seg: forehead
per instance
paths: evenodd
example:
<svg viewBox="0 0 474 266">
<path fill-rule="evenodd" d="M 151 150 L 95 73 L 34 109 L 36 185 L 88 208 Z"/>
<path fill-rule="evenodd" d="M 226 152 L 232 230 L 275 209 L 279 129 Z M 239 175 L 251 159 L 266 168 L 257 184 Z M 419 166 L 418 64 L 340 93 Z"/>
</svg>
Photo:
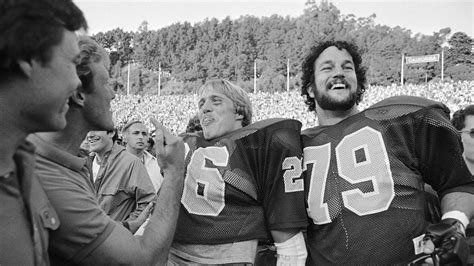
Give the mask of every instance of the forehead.
<svg viewBox="0 0 474 266">
<path fill-rule="evenodd" d="M 91 62 L 90 64 L 90 68 L 94 74 L 94 78 L 95 77 L 102 79 L 107 79 L 109 78 L 109 74 L 107 68 L 107 62 L 102 59 L 101 59 L 96 62 Z"/>
<path fill-rule="evenodd" d="M 129 128 L 130 133 L 131 132 L 138 131 L 142 131 L 146 132 L 148 131 L 146 127 L 146 126 L 141 123 L 134 123 L 136 124 L 132 124 Z"/>
<path fill-rule="evenodd" d="M 216 97 L 222 98 L 226 100 L 231 101 L 231 99 L 225 95 L 223 91 L 217 90 L 213 88 L 209 87 L 205 88 L 200 92 L 199 99 L 202 100 L 207 98 Z"/>
<path fill-rule="evenodd" d="M 334 46 L 330 46 L 323 51 L 315 61 L 315 66 L 329 62 L 345 62 L 349 61 L 349 62 L 353 63 L 353 61 L 352 57 L 346 49 L 344 49 L 340 50 L 340 49 Z"/>
<path fill-rule="evenodd" d="M 53 54 L 69 58 L 73 58 L 77 56 L 79 53 L 78 39 L 76 34 L 73 32 L 67 30 L 63 30 L 63 33 L 61 41 L 55 46 L 52 47 L 51 50 Z"/>
<path fill-rule="evenodd" d="M 471 130 L 469 129 L 474 129 L 474 115 L 467 115 L 465 118 L 465 129 Z"/>
<path fill-rule="evenodd" d="M 89 132 L 88 132 L 87 136 L 103 136 L 107 135 L 107 132 L 105 131 L 91 131 Z"/>
</svg>

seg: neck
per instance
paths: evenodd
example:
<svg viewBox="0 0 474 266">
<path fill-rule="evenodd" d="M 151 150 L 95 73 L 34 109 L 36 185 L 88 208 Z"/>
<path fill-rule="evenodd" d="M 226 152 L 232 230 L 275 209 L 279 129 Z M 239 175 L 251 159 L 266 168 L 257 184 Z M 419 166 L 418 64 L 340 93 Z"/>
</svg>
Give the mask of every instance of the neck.
<svg viewBox="0 0 474 266">
<path fill-rule="evenodd" d="M 108 143 L 106 147 L 104 147 L 104 149 L 95 152 L 97 157 L 98 157 L 99 162 L 103 162 L 107 153 L 112 150 L 113 146 L 113 141 L 109 143 Z"/>
<path fill-rule="evenodd" d="M 470 171 L 473 176 L 474 174 L 474 158 L 469 158 L 465 155 L 467 154 L 463 154 L 464 159 L 468 168 Z"/>
<path fill-rule="evenodd" d="M 334 125 L 347 118 L 358 113 L 357 105 L 355 105 L 351 108 L 348 110 L 343 111 L 339 110 L 335 111 L 322 109 L 317 104 L 316 107 L 316 112 L 318 119 L 319 125 L 323 126 Z"/>
<path fill-rule="evenodd" d="M 28 134 L 28 133 L 16 127 L 10 123 L 7 122 L 2 124 L 0 128 L 0 176 L 8 173 L 14 170 L 15 163 L 13 158 L 15 153 L 18 148 L 24 141 Z M 6 119 L 4 121 L 4 117 L 0 117 L 3 123 Z"/>
<path fill-rule="evenodd" d="M 136 156 L 141 159 L 144 153 L 144 150 L 140 149 L 135 149 L 127 145 L 126 148 L 127 151 L 135 155 Z"/>
<path fill-rule="evenodd" d="M 63 130 L 55 132 L 51 132 L 37 133 L 41 138 L 59 148 L 73 155 L 77 156 L 80 150 L 80 146 L 85 137 L 90 129 L 88 125 L 82 118 L 82 114 L 74 109 L 70 109 L 67 114 L 67 126 Z"/>
</svg>

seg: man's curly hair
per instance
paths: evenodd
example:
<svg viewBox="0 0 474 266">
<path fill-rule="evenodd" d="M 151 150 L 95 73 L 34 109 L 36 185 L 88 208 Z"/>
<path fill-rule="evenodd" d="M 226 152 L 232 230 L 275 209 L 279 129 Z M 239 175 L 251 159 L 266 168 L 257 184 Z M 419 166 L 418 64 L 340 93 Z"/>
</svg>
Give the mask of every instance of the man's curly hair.
<svg viewBox="0 0 474 266">
<path fill-rule="evenodd" d="M 362 58 L 358 48 L 356 45 L 345 41 L 336 41 L 332 40 L 321 43 L 311 48 L 311 49 L 305 58 L 302 65 L 302 71 L 303 73 L 302 78 L 301 95 L 305 98 L 305 102 L 308 106 L 309 111 L 315 111 L 315 99 L 309 95 L 307 89 L 315 85 L 314 64 L 317 59 L 324 50 L 332 46 L 336 47 L 340 50 L 346 50 L 352 57 L 355 67 L 355 71 L 358 83 L 356 104 L 358 104 L 362 99 L 363 95 L 366 90 L 366 81 L 367 83 L 366 73 L 367 69 L 362 64 Z"/>
</svg>

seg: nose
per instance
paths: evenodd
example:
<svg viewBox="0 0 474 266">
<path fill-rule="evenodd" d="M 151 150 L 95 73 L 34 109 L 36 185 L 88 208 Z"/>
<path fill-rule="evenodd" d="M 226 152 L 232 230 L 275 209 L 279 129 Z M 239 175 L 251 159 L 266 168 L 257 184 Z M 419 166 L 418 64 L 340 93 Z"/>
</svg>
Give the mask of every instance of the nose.
<svg viewBox="0 0 474 266">
<path fill-rule="evenodd" d="M 206 113 L 211 111 L 212 109 L 212 103 L 211 105 L 210 101 L 205 101 L 201 107 L 201 112 Z"/>
<path fill-rule="evenodd" d="M 110 96 L 111 100 L 115 99 L 115 95 L 116 96 L 114 91 L 111 85 L 109 85 L 107 86 Z"/>
<path fill-rule="evenodd" d="M 343 66 L 336 66 L 334 70 L 334 77 L 344 77 L 344 71 L 342 67 Z"/>
</svg>

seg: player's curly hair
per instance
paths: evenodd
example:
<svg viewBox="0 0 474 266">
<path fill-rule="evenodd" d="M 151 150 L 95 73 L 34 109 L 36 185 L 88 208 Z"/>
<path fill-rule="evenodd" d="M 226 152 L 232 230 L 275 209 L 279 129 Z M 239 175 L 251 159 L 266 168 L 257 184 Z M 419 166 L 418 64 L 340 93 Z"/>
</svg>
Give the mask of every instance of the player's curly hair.
<svg viewBox="0 0 474 266">
<path fill-rule="evenodd" d="M 305 98 L 305 102 L 308 106 L 309 111 L 315 111 L 315 99 L 309 95 L 307 89 L 315 85 L 314 64 L 317 59 L 324 50 L 332 46 L 334 46 L 341 50 L 345 49 L 352 57 L 355 67 L 355 71 L 358 83 L 356 104 L 358 104 L 362 99 L 363 95 L 366 90 L 366 81 L 367 83 L 366 73 L 367 69 L 362 64 L 362 58 L 358 48 L 356 45 L 345 41 L 337 41 L 331 40 L 319 44 L 311 48 L 304 60 L 302 66 L 302 71 L 303 73 L 302 78 L 301 95 Z"/>
<path fill-rule="evenodd" d="M 469 105 L 465 107 L 458 110 L 454 113 L 452 118 L 451 121 L 454 127 L 458 130 L 462 130 L 465 126 L 465 120 L 466 116 L 470 115 L 474 115 L 474 105 Z"/>
</svg>

